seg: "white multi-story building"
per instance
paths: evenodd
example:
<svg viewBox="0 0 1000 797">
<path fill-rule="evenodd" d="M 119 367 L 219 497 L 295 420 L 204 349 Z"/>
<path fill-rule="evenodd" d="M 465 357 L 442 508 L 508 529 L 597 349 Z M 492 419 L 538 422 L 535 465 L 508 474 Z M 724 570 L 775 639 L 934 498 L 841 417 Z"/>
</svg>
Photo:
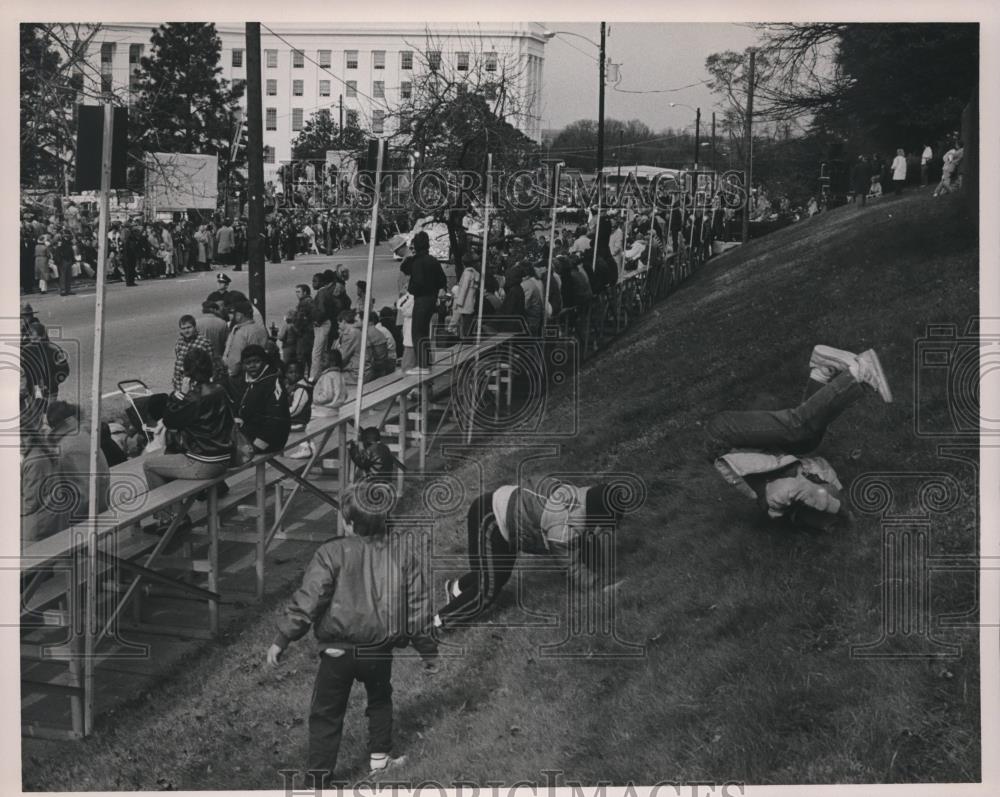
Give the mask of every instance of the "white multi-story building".
<svg viewBox="0 0 1000 797">
<path fill-rule="evenodd" d="M 545 29 L 540 23 L 401 23 L 289 24 L 261 23 L 261 75 L 266 177 L 270 178 L 279 163 L 291 158 L 291 143 L 311 115 L 324 111 L 347 125 L 356 124 L 375 133 L 391 133 L 399 118 L 394 112 L 412 96 L 416 86 L 432 72 L 451 83 L 473 82 L 489 102 L 500 103 L 506 119 L 530 138 L 540 141 Z M 134 97 L 134 74 L 142 57 L 149 55 L 151 33 L 158 23 L 103 24 L 89 45 L 87 80 L 103 83 L 101 89 L 129 99 Z M 247 70 L 245 26 L 234 24 L 215 25 L 222 44 L 222 77 L 232 81 L 246 81 Z"/>
</svg>

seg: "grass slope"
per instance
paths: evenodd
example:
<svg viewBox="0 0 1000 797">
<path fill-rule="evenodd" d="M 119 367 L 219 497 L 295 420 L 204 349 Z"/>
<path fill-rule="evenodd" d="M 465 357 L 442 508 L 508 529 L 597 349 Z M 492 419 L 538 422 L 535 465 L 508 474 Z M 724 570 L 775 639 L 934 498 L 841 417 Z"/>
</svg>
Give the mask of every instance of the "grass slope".
<svg viewBox="0 0 1000 797">
<path fill-rule="evenodd" d="M 935 636 L 962 646 L 961 657 L 950 661 L 852 658 L 850 646 L 879 638 L 882 531 L 877 516 L 859 514 L 853 526 L 824 535 L 771 526 L 704 461 L 701 425 L 720 408 L 785 407 L 800 399 L 811 345 L 820 342 L 854 350 L 877 347 L 897 398 L 890 406 L 871 396 L 837 420 L 821 449 L 847 483 L 867 472 L 896 472 L 893 513 L 915 513 L 921 473 L 950 472 L 963 490 L 955 508 L 931 518 L 930 553 L 977 553 L 977 453 L 966 461 L 938 456 L 935 441 L 914 435 L 914 344 L 929 322 L 964 323 L 978 308 L 977 242 L 956 198 L 933 201 L 925 191 L 863 209 L 849 206 L 775 233 L 715 260 L 580 372 L 582 428 L 556 458 L 536 463 L 533 472 L 629 472 L 643 477 L 648 493 L 643 508 L 626 520 L 619 539 L 617 569 L 628 576 L 614 613 L 619 640 L 646 645 L 643 657 L 604 659 L 617 645 L 606 637 L 577 641 L 571 658 L 544 654 L 560 631 L 516 624 L 531 612 L 567 613 L 559 577 L 535 572 L 522 575 L 524 609 L 515 607 L 512 589 L 487 624 L 448 637 L 462 654 L 445 660 L 441 674 L 426 678 L 415 661 L 401 658 L 395 668 L 397 750 L 410 758 L 394 780 L 544 781 L 543 769 L 583 782 L 732 781 L 771 783 L 949 782 L 979 779 L 979 671 L 975 628 L 935 628 Z M 278 603 L 276 596 L 259 622 L 198 658 L 132 712 L 121 712 L 89 741 L 23 761 L 27 789 L 245 789 L 282 787 L 276 769 L 300 767 L 305 759 L 305 717 L 315 668 L 308 642 L 294 646 L 283 669 L 271 672 L 262 663 Z M 973 574 L 933 576 L 933 617 L 975 609 Z M 345 779 L 364 777 L 363 689 L 353 696 L 340 763 Z M 490 486 L 514 478 L 518 447 L 504 444 L 479 457 L 482 477 Z M 435 525 L 435 547 L 446 554 L 464 550 L 464 506 Z M 930 416 L 942 423 L 947 411 L 941 393 L 919 397 Z M 549 411 L 565 415 L 574 399 L 562 395 Z M 454 473 L 473 484 L 472 466 Z"/>
</svg>

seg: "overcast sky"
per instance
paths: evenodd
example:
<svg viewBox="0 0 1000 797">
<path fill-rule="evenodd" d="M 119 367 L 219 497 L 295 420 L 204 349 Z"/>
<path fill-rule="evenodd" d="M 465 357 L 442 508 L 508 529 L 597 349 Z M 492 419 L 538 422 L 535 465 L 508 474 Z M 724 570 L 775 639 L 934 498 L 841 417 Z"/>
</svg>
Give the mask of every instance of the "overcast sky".
<svg viewBox="0 0 1000 797">
<path fill-rule="evenodd" d="M 694 124 L 694 111 L 681 106 L 670 108 L 669 103 L 674 102 L 701 108 L 703 124 L 709 124 L 716 97 L 702 84 L 668 93 L 642 94 L 623 93 L 619 90 L 642 91 L 673 89 L 709 79 L 703 64 L 710 54 L 727 50 L 741 51 L 756 42 L 757 34 L 747 26 L 721 23 L 631 23 L 613 22 L 606 44 L 609 61 L 621 65 L 621 79 L 617 87 L 609 84 L 606 90 L 605 117 L 624 120 L 639 119 L 656 131 L 669 127 L 680 128 Z M 579 119 L 597 119 L 598 93 L 598 71 L 597 48 L 574 36 L 557 35 L 546 45 L 543 81 L 542 129 L 559 128 Z M 574 32 L 599 43 L 600 27 L 598 22 L 584 23 L 545 22 L 549 30 Z"/>
</svg>

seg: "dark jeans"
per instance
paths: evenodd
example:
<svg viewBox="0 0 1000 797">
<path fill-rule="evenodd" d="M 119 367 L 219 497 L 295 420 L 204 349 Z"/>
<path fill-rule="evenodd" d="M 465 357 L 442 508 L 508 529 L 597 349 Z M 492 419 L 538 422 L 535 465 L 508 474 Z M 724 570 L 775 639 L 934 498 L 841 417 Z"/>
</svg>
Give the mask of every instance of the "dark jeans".
<svg viewBox="0 0 1000 797">
<path fill-rule="evenodd" d="M 821 443 L 828 425 L 850 405 L 864 395 L 864 388 L 847 372 L 843 372 L 818 389 L 796 408 L 773 411 L 724 411 L 712 417 L 706 426 L 709 456 L 713 459 L 734 449 L 749 448 L 775 453 L 803 455 L 815 450 Z"/>
<path fill-rule="evenodd" d="M 458 583 L 460 595 L 452 599 L 439 613 L 443 627 L 447 628 L 470 621 L 487 609 L 494 601 L 502 588 L 510 579 L 517 557 L 516 549 L 503 538 L 492 511 L 493 492 L 478 497 L 470 506 L 467 523 L 470 571 L 461 576 Z"/>
<path fill-rule="evenodd" d="M 329 646 L 344 649 L 343 656 L 332 657 L 324 653 L 320 655 L 320 661 L 310 705 L 309 730 L 308 770 L 322 772 L 325 779 L 332 778 L 341 742 L 344 718 L 354 680 L 364 683 L 367 695 L 368 739 L 368 753 L 390 753 L 392 745 L 392 692 L 391 681 L 392 647 L 357 647 L 338 644 Z"/>
<path fill-rule="evenodd" d="M 411 325 L 412 343 L 418 366 L 424 368 L 429 367 L 431 358 L 430 353 L 431 342 L 430 337 L 430 323 L 437 306 L 437 296 L 419 296 L 414 298 Z"/>
</svg>

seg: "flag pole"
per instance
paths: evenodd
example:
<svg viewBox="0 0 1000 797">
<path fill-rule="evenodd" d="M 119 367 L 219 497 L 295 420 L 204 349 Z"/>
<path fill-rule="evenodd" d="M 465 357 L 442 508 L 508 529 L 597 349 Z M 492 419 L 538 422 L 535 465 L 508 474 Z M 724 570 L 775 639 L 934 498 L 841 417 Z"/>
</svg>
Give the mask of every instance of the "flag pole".
<svg viewBox="0 0 1000 797">
<path fill-rule="evenodd" d="M 478 301 L 474 366 L 472 371 L 473 381 L 472 389 L 476 392 L 475 381 L 478 370 L 479 349 L 481 345 L 487 263 L 490 223 L 490 207 L 492 191 L 492 154 L 487 153 L 486 193 L 484 207 L 484 222 L 481 258 L 481 268 Z M 467 433 L 467 443 L 471 442 L 473 431 L 477 398 L 471 403 L 469 422 Z"/>
<path fill-rule="evenodd" d="M 96 591 L 97 583 L 98 526 L 97 515 L 99 510 L 98 489 L 98 459 L 100 450 L 101 396 L 103 356 L 105 279 L 107 252 L 109 204 L 111 180 L 114 107 L 109 103 L 104 105 L 100 193 L 97 272 L 96 277 L 93 366 L 92 371 L 91 425 L 88 484 L 88 520 L 86 594 L 86 612 L 84 636 L 84 735 L 92 733 L 94 714 L 94 672 L 96 635 L 98 628 Z"/>
<path fill-rule="evenodd" d="M 377 232 L 378 214 L 381 192 L 381 180 L 384 146 L 384 138 L 379 138 L 377 155 L 374 194 L 372 210 L 366 278 L 365 306 L 363 310 L 362 332 L 359 356 L 359 370 L 358 385 L 355 403 L 355 429 L 359 439 L 361 435 L 361 428 L 360 423 L 366 353 L 368 324 L 372 302 L 371 298 L 373 286 L 373 273 Z"/>
<path fill-rule="evenodd" d="M 552 209 L 550 225 L 550 233 L 549 248 L 547 268 L 547 276 L 544 299 L 543 314 L 543 327 L 545 314 L 548 306 L 552 280 L 552 270 L 554 254 L 555 234 L 560 177 L 562 162 L 556 162 L 554 170 L 554 176 L 552 192 Z"/>
</svg>

